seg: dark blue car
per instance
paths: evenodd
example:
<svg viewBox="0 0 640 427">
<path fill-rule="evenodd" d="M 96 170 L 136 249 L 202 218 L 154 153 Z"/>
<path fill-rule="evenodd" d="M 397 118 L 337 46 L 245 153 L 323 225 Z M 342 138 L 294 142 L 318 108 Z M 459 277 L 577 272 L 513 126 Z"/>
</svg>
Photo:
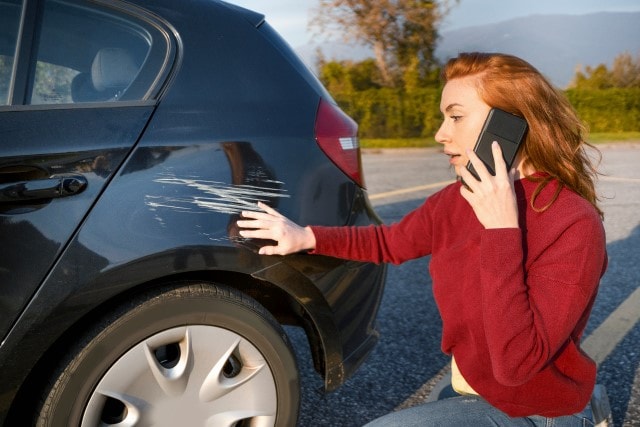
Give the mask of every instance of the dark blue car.
<svg viewBox="0 0 640 427">
<path fill-rule="evenodd" d="M 337 107 L 327 92 L 261 15 L 217 0 L 0 0 L 0 425 L 19 426 L 165 425 L 170 426 L 294 426 L 298 415 L 300 386 L 295 356 L 282 325 L 305 328 L 315 365 L 329 392 L 342 384 L 367 356 L 378 338 L 375 319 L 383 288 L 385 267 L 304 254 L 282 257 L 260 257 L 255 250 L 263 243 L 240 238 L 235 225 L 241 211 L 251 209 L 262 200 L 301 224 L 364 225 L 378 222 L 363 188 L 356 124 Z"/>
</svg>

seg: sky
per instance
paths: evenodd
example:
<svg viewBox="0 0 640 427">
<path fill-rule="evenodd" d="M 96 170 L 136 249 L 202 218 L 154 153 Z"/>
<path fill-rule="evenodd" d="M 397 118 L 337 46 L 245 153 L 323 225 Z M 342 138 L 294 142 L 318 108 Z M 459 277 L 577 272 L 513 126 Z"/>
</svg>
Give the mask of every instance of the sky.
<svg viewBox="0 0 640 427">
<path fill-rule="evenodd" d="M 443 24 L 441 31 L 477 25 L 482 25 L 534 14 L 571 14 L 575 15 L 606 11 L 615 12 L 640 11 L 640 0 L 485 0 L 459 0 L 458 4 L 453 7 Z M 308 30 L 309 12 L 319 4 L 318 0 L 225 0 L 264 14 L 268 22 L 295 48 L 311 42 L 311 36 Z"/>
</svg>

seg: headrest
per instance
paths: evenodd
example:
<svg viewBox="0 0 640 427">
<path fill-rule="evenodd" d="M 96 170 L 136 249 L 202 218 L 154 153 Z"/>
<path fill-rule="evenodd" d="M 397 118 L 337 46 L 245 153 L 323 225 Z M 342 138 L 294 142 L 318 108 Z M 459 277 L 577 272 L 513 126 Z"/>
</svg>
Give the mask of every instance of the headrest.
<svg viewBox="0 0 640 427">
<path fill-rule="evenodd" d="M 111 90 L 116 91 L 126 89 L 136 76 L 138 69 L 131 56 L 126 50 L 119 48 L 102 48 L 96 55 L 92 64 L 91 74 L 94 87 L 99 91 Z"/>
<path fill-rule="evenodd" d="M 72 100 L 77 103 L 80 102 L 89 102 L 97 100 L 97 94 L 95 89 L 91 81 L 91 75 L 87 72 L 83 72 L 85 73 L 80 73 L 75 76 L 71 83 L 71 92 Z"/>
</svg>

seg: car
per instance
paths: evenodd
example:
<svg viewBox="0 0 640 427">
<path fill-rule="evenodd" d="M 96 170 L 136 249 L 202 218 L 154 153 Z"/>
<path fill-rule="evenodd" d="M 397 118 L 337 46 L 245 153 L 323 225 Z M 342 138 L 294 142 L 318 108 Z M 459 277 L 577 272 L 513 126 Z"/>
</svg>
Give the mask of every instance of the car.
<svg viewBox="0 0 640 427">
<path fill-rule="evenodd" d="M 258 200 L 265 202 L 300 224 L 333 225 L 367 225 L 381 223 L 369 202 L 362 173 L 356 123 L 342 111 L 307 66 L 259 13 L 216 0 L 0 0 L 0 376 L 0 425 L 77 426 L 118 425 L 294 426 L 299 415 L 301 382 L 295 348 L 287 334 L 288 327 L 305 329 L 314 365 L 329 392 L 343 384 L 364 361 L 378 340 L 376 317 L 384 287 L 386 266 L 301 253 L 285 256 L 260 256 L 256 249 L 266 242 L 241 238 L 236 225 L 242 211 L 256 209 Z"/>
</svg>

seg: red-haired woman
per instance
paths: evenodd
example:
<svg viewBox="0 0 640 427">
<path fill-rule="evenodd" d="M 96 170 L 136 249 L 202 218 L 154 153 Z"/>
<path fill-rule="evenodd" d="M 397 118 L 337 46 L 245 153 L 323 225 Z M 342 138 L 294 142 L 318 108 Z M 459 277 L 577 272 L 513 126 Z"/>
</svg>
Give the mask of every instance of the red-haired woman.
<svg viewBox="0 0 640 427">
<path fill-rule="evenodd" d="M 586 151 L 585 130 L 568 101 L 533 66 L 516 57 L 502 54 L 466 53 L 450 60 L 442 70 L 443 88 L 440 107 L 445 119 L 435 136 L 464 185 L 458 181 L 428 198 L 424 204 L 395 224 L 364 227 L 301 227 L 261 203 L 262 212 L 244 212 L 238 224 L 244 237 L 276 240 L 278 245 L 262 247 L 260 253 L 268 255 L 303 251 L 362 261 L 400 263 L 429 254 L 434 296 L 443 321 L 442 350 L 452 356 L 452 384 L 457 393 L 450 397 L 392 413 L 370 423 L 377 426 L 543 425 L 582 426 L 591 421 L 589 402 L 596 380 L 596 365 L 579 346 L 607 262 L 605 236 L 594 187 L 595 169 Z M 489 111 L 495 107 L 524 118 L 530 127 L 512 169 L 508 171 L 497 143 L 492 146 L 497 174 L 491 175 L 472 150 Z M 481 179 L 476 179 L 465 167 L 470 160 Z"/>
</svg>

